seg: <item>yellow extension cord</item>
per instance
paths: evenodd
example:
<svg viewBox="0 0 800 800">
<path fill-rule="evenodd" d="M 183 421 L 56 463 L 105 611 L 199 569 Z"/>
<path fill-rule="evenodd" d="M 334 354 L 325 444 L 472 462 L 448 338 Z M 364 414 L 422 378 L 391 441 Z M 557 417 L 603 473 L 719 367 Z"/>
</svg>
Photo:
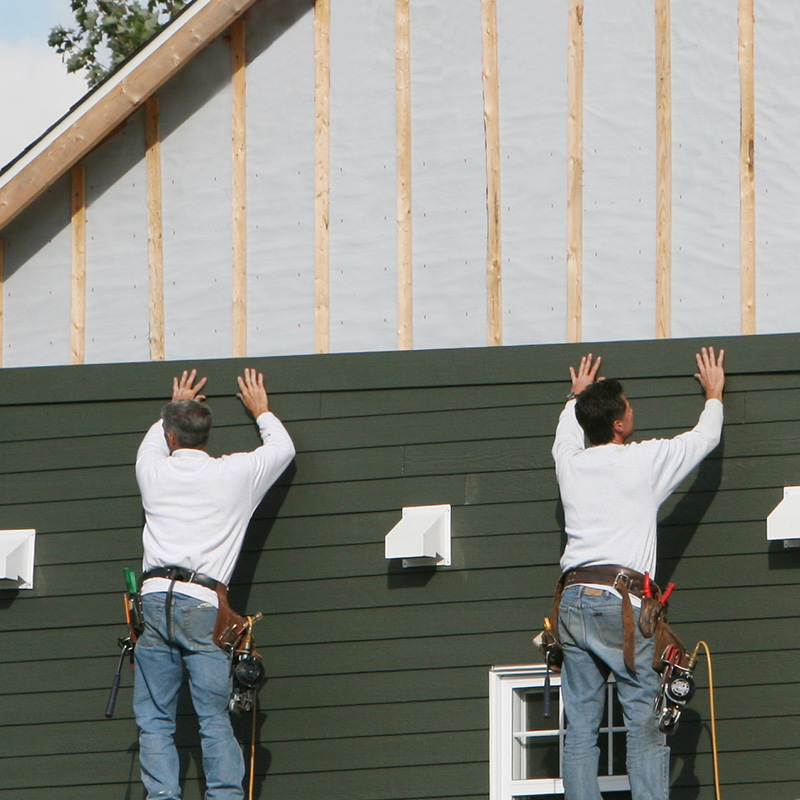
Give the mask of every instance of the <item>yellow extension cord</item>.
<svg viewBox="0 0 800 800">
<path fill-rule="evenodd" d="M 249 785 L 248 800 L 254 800 L 254 786 L 256 743 L 256 720 L 258 699 L 258 695 L 256 692 L 252 706 L 251 744 L 249 779 Z"/>
<path fill-rule="evenodd" d="M 690 659 L 689 664 L 690 670 L 693 670 L 698 658 L 699 647 L 703 645 L 706 655 L 708 668 L 709 678 L 710 716 L 710 722 L 712 742 L 712 756 L 716 796 L 716 800 L 721 800 L 716 733 L 716 722 L 714 692 L 712 663 L 710 650 L 706 642 L 701 640 L 696 645 Z"/>
</svg>

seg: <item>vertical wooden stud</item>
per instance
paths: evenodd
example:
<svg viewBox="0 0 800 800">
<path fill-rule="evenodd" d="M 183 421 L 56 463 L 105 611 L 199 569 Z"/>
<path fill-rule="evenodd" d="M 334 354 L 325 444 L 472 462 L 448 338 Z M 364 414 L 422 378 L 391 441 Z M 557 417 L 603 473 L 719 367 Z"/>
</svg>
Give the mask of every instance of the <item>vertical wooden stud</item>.
<svg viewBox="0 0 800 800">
<path fill-rule="evenodd" d="M 482 0 L 483 83 L 486 148 L 487 190 L 487 307 L 488 345 L 502 345 L 501 222 L 500 185 L 500 133 L 499 110 L 499 85 L 496 0 Z"/>
<path fill-rule="evenodd" d="M 328 353 L 330 348 L 329 248 L 329 213 L 330 157 L 329 127 L 330 123 L 330 46 L 329 41 L 330 19 L 330 0 L 315 0 L 314 32 L 315 82 L 315 297 L 315 345 L 317 353 Z"/>
<path fill-rule="evenodd" d="M 145 105 L 145 122 L 148 230 L 149 296 L 150 320 L 149 334 L 150 346 L 150 357 L 152 361 L 165 360 L 164 325 L 164 291 L 161 154 L 158 98 L 150 96 Z"/>
<path fill-rule="evenodd" d="M 669 338 L 671 334 L 671 258 L 672 236 L 672 202 L 671 69 L 671 45 L 670 0 L 656 0 L 655 6 L 656 36 L 656 100 L 657 122 L 657 167 L 656 232 L 656 338 Z"/>
<path fill-rule="evenodd" d="M 245 357 L 247 353 L 247 236 L 246 213 L 247 202 L 246 191 L 246 28 L 244 19 L 239 18 L 231 26 L 233 115 L 232 126 L 232 321 L 233 357 Z"/>
<path fill-rule="evenodd" d="M 754 0 L 739 0 L 739 61 L 740 83 L 740 231 L 741 283 L 741 334 L 752 334 L 756 333 L 756 271 L 755 230 L 754 119 Z"/>
<path fill-rule="evenodd" d="M 582 335 L 582 216 L 583 194 L 582 190 L 583 146 L 583 0 L 569 0 L 568 42 L 568 108 L 567 143 L 568 153 L 567 172 L 567 342 L 580 342 Z"/>
<path fill-rule="evenodd" d="M 71 281 L 70 364 L 83 364 L 85 360 L 86 279 L 86 226 L 85 189 L 85 166 L 76 164 L 71 171 L 71 228 L 72 236 Z"/>
<path fill-rule="evenodd" d="M 410 349 L 412 345 L 412 287 L 412 248 L 411 183 L 412 173 L 411 138 L 410 40 L 410 19 L 409 0 L 396 0 L 395 9 L 396 55 L 397 197 L 397 239 L 398 349 Z"/>
</svg>

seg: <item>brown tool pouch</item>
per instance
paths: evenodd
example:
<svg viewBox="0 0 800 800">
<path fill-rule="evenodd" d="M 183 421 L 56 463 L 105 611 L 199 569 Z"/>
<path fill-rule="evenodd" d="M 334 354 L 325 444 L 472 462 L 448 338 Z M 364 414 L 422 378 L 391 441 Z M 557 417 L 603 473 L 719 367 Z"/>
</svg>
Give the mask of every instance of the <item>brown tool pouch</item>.
<svg viewBox="0 0 800 800">
<path fill-rule="evenodd" d="M 551 610 L 549 618 L 545 618 L 545 627 L 533 640 L 545 658 L 548 669 L 556 672 L 560 670 L 563 660 L 563 649 L 558 637 L 558 620 L 560 601 L 564 586 L 564 576 L 562 575 L 555 588 Z"/>
<path fill-rule="evenodd" d="M 646 638 L 652 638 L 656 630 L 657 623 L 665 614 L 665 606 L 653 597 L 641 597 L 641 606 L 639 618 L 639 628 L 642 634 Z"/>
<path fill-rule="evenodd" d="M 661 590 L 653 583 L 654 597 L 643 597 L 639 620 L 639 628 L 644 638 L 654 638 L 654 649 L 653 668 L 661 674 L 665 665 L 662 657 L 667 647 L 672 645 L 679 649 L 681 655 L 679 665 L 688 666 L 688 654 L 685 646 L 668 623 L 666 606 L 660 600 Z"/>
<path fill-rule="evenodd" d="M 137 639 L 141 636 L 144 631 L 145 625 L 141 594 L 137 593 L 125 592 L 125 608 L 126 618 L 132 643 L 136 643 Z"/>
<path fill-rule="evenodd" d="M 230 606 L 228 600 L 227 587 L 220 582 L 215 589 L 219 600 L 218 612 L 213 635 L 214 642 L 227 654 L 237 649 L 249 627 L 248 620 L 233 610 Z"/>
<path fill-rule="evenodd" d="M 660 673 L 664 670 L 663 654 L 670 643 L 680 649 L 681 655 L 680 664 L 685 666 L 688 662 L 688 654 L 684 645 L 668 624 L 666 607 L 660 600 L 662 593 L 660 588 L 655 582 L 651 583 L 652 598 L 643 593 L 643 574 L 615 565 L 602 565 L 571 570 L 561 576 L 554 594 L 550 623 L 534 640 L 553 668 L 556 662 L 559 666 L 564 658 L 558 635 L 558 618 L 561 595 L 565 586 L 580 583 L 610 585 L 622 595 L 622 611 L 624 656 L 626 665 L 631 672 L 635 672 L 634 616 L 629 594 L 640 598 L 639 629 L 645 638 L 654 638 L 653 668 Z"/>
</svg>

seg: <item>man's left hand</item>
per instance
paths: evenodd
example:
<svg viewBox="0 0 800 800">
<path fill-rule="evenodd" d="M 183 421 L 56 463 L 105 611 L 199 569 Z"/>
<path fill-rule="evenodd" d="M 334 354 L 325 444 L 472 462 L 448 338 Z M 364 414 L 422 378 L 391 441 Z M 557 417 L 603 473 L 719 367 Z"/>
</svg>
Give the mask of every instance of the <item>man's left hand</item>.
<svg viewBox="0 0 800 800">
<path fill-rule="evenodd" d="M 572 382 L 572 394 L 578 395 L 591 384 L 597 380 L 597 375 L 601 362 L 599 355 L 593 364 L 592 360 L 593 356 L 589 353 L 581 359 L 577 372 L 571 365 L 569 369 Z"/>
<path fill-rule="evenodd" d="M 173 387 L 172 402 L 186 399 L 200 401 L 205 400 L 205 395 L 198 394 L 207 381 L 207 377 L 203 377 L 197 380 L 197 370 L 192 368 L 191 372 L 184 370 L 180 379 L 173 377 Z"/>
</svg>

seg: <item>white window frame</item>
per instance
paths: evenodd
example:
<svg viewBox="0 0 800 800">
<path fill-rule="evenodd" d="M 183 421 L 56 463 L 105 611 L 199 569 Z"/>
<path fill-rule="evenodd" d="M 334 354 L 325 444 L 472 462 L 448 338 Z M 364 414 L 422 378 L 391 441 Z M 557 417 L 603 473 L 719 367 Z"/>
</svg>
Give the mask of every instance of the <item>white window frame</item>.
<svg viewBox="0 0 800 800">
<path fill-rule="evenodd" d="M 543 688 L 545 681 L 545 668 L 543 664 L 492 667 L 490 671 L 489 699 L 490 705 L 490 791 L 489 800 L 513 800 L 538 795 L 556 795 L 564 793 L 562 770 L 565 726 L 563 705 L 559 691 L 557 707 L 554 701 L 553 713 L 557 713 L 558 725 L 554 728 L 544 728 L 540 731 L 514 731 L 514 697 L 517 690 Z M 516 738 L 550 736 L 554 739 L 553 746 L 558 748 L 559 775 L 521 780 L 515 780 L 513 776 L 513 754 Z M 608 716 L 601 730 L 601 735 L 609 736 L 608 759 L 608 772 L 612 771 L 613 757 L 613 734 L 625 731 L 624 726 L 613 726 L 612 703 L 608 703 Z M 600 791 L 626 791 L 631 788 L 626 774 L 599 776 Z M 553 688 L 560 687 L 560 675 L 551 673 L 550 679 Z M 613 675 L 607 688 L 610 694 L 613 690 Z"/>
</svg>

